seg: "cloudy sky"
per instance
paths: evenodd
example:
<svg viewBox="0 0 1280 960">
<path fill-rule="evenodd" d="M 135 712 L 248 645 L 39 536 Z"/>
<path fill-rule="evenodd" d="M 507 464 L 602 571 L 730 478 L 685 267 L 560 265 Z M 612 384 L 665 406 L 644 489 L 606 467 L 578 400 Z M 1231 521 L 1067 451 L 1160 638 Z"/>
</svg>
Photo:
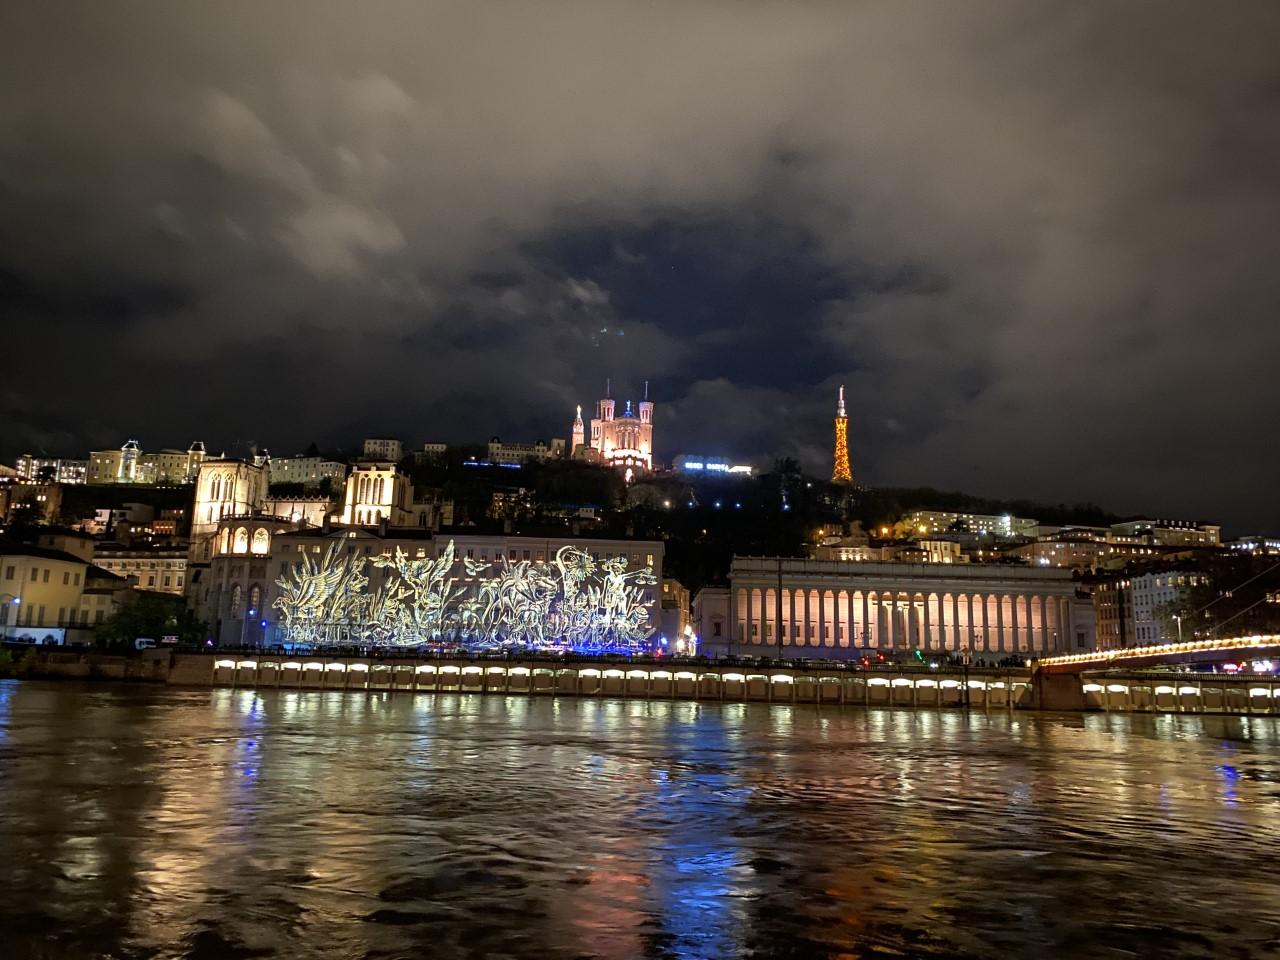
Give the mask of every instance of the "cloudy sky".
<svg viewBox="0 0 1280 960">
<path fill-rule="evenodd" d="M 1280 528 L 1277 364 L 1280 343 L 1280 4 L 1029 2 L 724 2 L 188 3 L 99 1 L 0 7 L 0 453 L 75 453 L 137 437 L 146 449 L 203 439 L 215 450 L 259 443 L 282 455 L 314 441 L 349 448 L 366 434 L 455 441 L 566 435 L 575 402 L 590 407 L 611 375 L 621 398 L 652 382 L 660 457 L 702 451 L 763 460 L 786 454 L 825 471 L 836 386 L 847 383 L 855 471 L 867 484 L 927 484 L 998 496 L 1097 501 L 1117 511 L 1226 519 L 1237 532 Z"/>
</svg>

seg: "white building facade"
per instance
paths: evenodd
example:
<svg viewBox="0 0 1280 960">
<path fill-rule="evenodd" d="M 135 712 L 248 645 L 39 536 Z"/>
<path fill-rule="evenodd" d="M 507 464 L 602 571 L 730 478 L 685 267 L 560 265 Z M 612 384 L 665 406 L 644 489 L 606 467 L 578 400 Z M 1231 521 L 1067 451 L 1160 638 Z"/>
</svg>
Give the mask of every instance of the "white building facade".
<svg viewBox="0 0 1280 960">
<path fill-rule="evenodd" d="M 526 462 L 542 462 L 550 458 L 563 458 L 565 445 L 563 439 L 554 439 L 549 443 L 543 440 L 538 440 L 531 443 L 513 442 L 504 443 L 500 438 L 495 436 L 488 442 L 487 458 L 490 463 L 499 464 L 522 464 Z"/>
<path fill-rule="evenodd" d="M 926 510 L 916 510 L 905 515 L 902 522 L 914 534 L 927 535 L 951 532 L 957 532 L 1000 537 L 1035 536 L 1038 525 L 1037 520 L 1006 515 L 988 515 L 969 513 Z"/>
<path fill-rule="evenodd" d="M 988 661 L 1092 648 L 1091 618 L 1077 617 L 1076 608 L 1090 601 L 1078 597 L 1070 571 L 976 564 L 857 563 L 770 558 L 734 558 L 729 587 L 702 591 L 696 604 L 701 649 L 710 654 L 855 659 L 866 651 L 907 650 L 968 655 Z"/>
<path fill-rule="evenodd" d="M 340 488 L 345 480 L 348 470 L 347 464 L 317 456 L 300 456 L 286 458 L 272 459 L 268 462 L 269 480 L 270 484 L 299 484 L 306 488 L 317 488 L 327 480 L 335 491 Z"/>
<path fill-rule="evenodd" d="M 1130 634 L 1136 645 L 1179 641 L 1177 621 L 1165 615 L 1189 590 L 1202 582 L 1203 575 L 1184 571 L 1157 572 L 1129 578 L 1127 582 L 1132 620 Z M 1189 640 L 1191 624 L 1185 631 Z"/>
<path fill-rule="evenodd" d="M 363 458 L 367 460 L 386 461 L 393 463 L 399 463 L 403 458 L 403 442 L 397 439 L 385 438 L 373 438 L 363 440 Z"/>
<path fill-rule="evenodd" d="M 30 454 L 25 454 L 18 458 L 16 467 L 18 479 L 31 482 L 50 481 L 65 484 L 77 485 L 87 483 L 88 460 L 36 457 Z"/>
</svg>

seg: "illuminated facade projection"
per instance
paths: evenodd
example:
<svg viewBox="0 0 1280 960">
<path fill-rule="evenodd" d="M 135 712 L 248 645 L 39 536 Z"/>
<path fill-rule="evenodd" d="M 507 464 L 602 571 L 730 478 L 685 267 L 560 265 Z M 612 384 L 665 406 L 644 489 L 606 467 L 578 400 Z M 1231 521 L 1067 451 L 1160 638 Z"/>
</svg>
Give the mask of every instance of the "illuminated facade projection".
<svg viewBox="0 0 1280 960">
<path fill-rule="evenodd" d="M 561 546 L 546 563 L 501 556 L 491 562 L 459 557 L 452 539 L 438 556 L 412 557 L 399 547 L 388 553 L 367 557 L 343 549 L 342 543 L 332 543 L 323 553 L 306 555 L 275 582 L 280 591 L 274 602 L 281 636 L 285 644 L 412 647 L 454 641 L 474 650 L 530 647 L 595 652 L 628 652 L 644 648 L 652 631 L 646 588 L 658 582 L 650 565 L 630 569 L 622 556 L 600 561 L 579 547 Z"/>
</svg>

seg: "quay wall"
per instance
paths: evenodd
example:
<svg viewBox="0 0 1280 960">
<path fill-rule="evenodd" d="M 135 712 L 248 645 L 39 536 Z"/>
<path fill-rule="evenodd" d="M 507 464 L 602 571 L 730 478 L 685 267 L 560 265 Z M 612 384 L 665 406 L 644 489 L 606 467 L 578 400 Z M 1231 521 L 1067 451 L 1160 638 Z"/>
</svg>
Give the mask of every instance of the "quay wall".
<svg viewBox="0 0 1280 960">
<path fill-rule="evenodd" d="M 135 681 L 165 683 L 169 679 L 171 654 L 167 651 L 143 651 L 141 656 L 133 657 L 62 649 L 42 650 L 31 648 L 34 656 L 23 654 L 9 662 L 0 677 L 47 679 Z"/>
<path fill-rule="evenodd" d="M 546 695 L 872 705 L 881 706 L 1005 708 L 1030 705 L 1030 673 L 1023 671 L 953 671 L 850 671 L 796 666 L 756 667 L 708 664 L 466 659 L 400 660 L 349 658 L 258 656 L 243 653 L 231 655 L 176 655 L 169 679 L 171 684 L 253 688 L 492 693 L 506 695 Z"/>
<path fill-rule="evenodd" d="M 37 679 L 113 680 L 161 682 L 176 686 L 427 692 L 468 692 L 507 695 L 545 695 L 772 702 L 927 708 L 1029 709 L 1060 712 L 1092 711 L 1261 715 L 1280 716 L 1280 679 L 1216 674 L 1118 672 L 1050 676 L 1043 671 L 945 668 L 934 670 L 882 668 L 861 672 L 818 664 L 761 667 L 707 663 L 453 659 L 382 659 L 268 654 L 176 653 L 156 649 L 131 657 L 54 650 L 38 652 L 30 670 L 19 675 Z"/>
<path fill-rule="evenodd" d="M 179 655 L 175 656 L 169 682 L 189 685 L 301 689 L 495 693 L 507 695 L 560 695 L 834 704 L 928 708 L 1030 709 L 1061 712 L 1098 711 L 1168 713 L 1214 713 L 1280 716 L 1280 680 L 1203 674 L 1127 674 L 1048 676 L 1027 670 L 941 668 L 937 670 L 879 668 L 869 671 L 853 671 L 815 664 L 760 667 L 716 664 L 602 662 L 529 660 L 384 660 L 344 657 L 284 657 L 276 655 Z"/>
</svg>

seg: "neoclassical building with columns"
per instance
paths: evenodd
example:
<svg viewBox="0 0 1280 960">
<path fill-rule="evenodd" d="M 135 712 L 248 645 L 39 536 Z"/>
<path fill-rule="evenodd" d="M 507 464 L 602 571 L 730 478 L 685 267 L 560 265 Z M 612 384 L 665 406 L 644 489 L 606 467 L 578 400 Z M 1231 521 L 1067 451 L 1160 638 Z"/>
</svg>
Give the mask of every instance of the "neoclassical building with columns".
<svg viewBox="0 0 1280 960">
<path fill-rule="evenodd" d="M 700 633 L 700 649 L 709 655 L 732 655 L 854 659 L 866 651 L 914 651 L 963 654 L 987 660 L 1093 648 L 1091 621 L 1080 609 L 1090 601 L 1079 598 L 1069 570 L 985 564 L 926 564 L 736 557 L 731 568 L 729 588 L 704 588 L 695 600 L 695 617 Z"/>
</svg>

